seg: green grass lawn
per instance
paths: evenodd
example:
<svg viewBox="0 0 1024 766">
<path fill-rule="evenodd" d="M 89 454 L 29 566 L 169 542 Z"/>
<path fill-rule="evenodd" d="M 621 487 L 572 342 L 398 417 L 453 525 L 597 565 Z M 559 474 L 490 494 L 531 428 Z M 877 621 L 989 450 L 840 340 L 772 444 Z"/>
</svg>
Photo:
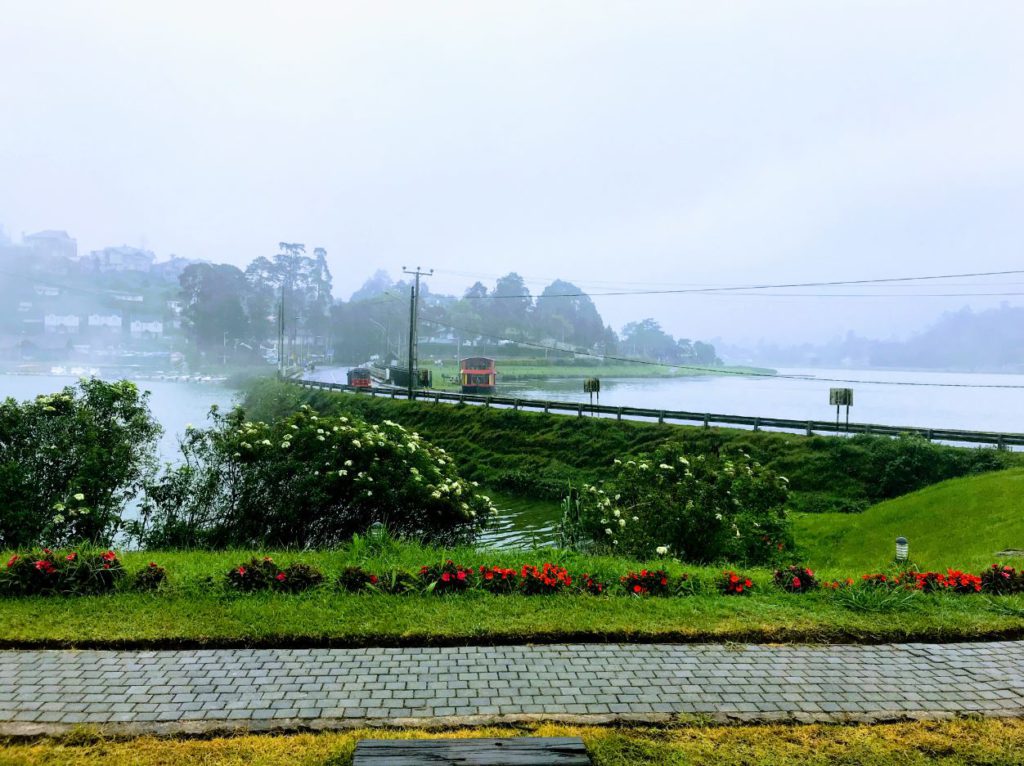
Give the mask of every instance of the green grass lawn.
<svg viewBox="0 0 1024 766">
<path fill-rule="evenodd" d="M 923 569 L 943 569 L 947 567 L 982 568 L 996 561 L 995 552 L 1011 548 L 1024 549 L 1024 469 L 1013 469 L 941 482 L 901 497 L 880 503 L 859 514 L 841 514 L 831 513 L 794 515 L 796 537 L 808 560 L 818 567 L 863 570 L 881 566 L 892 559 L 896 537 L 903 536 L 909 540 L 912 560 Z M 1024 559 L 1005 558 L 1001 561 L 1022 568 Z"/>
<path fill-rule="evenodd" d="M 673 562 L 665 565 L 673 577 L 687 571 L 695 582 L 694 595 L 642 598 L 625 595 L 499 596 L 476 590 L 456 595 L 347 594 L 328 584 L 302 594 L 266 593 L 238 594 L 223 587 L 227 570 L 247 560 L 254 552 L 153 552 L 124 554 L 128 571 L 142 569 L 151 559 L 167 567 L 170 576 L 165 590 L 152 595 L 123 591 L 104 596 L 8 598 L 0 600 L 0 646 L 344 645 L 477 643 L 580 640 L 850 641 L 951 640 L 1024 634 L 1024 595 L 997 597 L 913 593 L 898 602 L 851 604 L 827 590 L 801 595 L 783 593 L 772 585 L 770 570 L 748 570 L 756 586 L 749 597 L 720 596 L 715 585 L 723 569 L 685 566 Z M 304 561 L 319 566 L 332 582 L 345 566 L 357 564 L 380 574 L 394 567 L 412 571 L 450 556 L 463 565 L 542 563 L 549 557 L 577 574 L 586 571 L 607 582 L 646 564 L 607 557 L 588 557 L 551 551 L 532 552 L 459 550 L 446 552 L 391 541 L 377 548 L 362 541 L 345 549 L 327 552 L 272 553 L 278 564 Z M 861 569 L 819 571 L 822 578 L 858 577 Z"/>
<path fill-rule="evenodd" d="M 813 725 L 704 726 L 694 725 L 659 727 L 646 726 L 588 727 L 548 724 L 507 727 L 492 727 L 431 732 L 385 729 L 277 736 L 266 735 L 205 739 L 163 739 L 150 736 L 127 740 L 106 740 L 83 731 L 70 738 L 0 746 L 0 765 L 62 766 L 66 764 L 157 766 L 187 764 L 215 766 L 350 766 L 357 741 L 366 738 L 450 738 L 532 736 L 555 737 L 582 737 L 596 766 L 686 766 L 693 764 L 717 766 L 904 766 L 984 764 L 990 766 L 1020 764 L 1024 745 L 1024 722 L 1017 720 L 960 720 L 855 726 Z"/>
</svg>

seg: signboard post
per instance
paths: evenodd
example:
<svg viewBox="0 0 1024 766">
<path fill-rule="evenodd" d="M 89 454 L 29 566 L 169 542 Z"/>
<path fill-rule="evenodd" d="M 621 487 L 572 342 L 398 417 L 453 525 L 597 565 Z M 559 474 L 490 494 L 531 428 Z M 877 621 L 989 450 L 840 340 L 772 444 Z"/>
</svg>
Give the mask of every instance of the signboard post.
<svg viewBox="0 0 1024 766">
<path fill-rule="evenodd" d="M 853 404 L 853 389 L 847 388 L 830 388 L 830 404 L 836 406 L 836 428 L 838 433 L 840 425 L 840 406 L 846 406 L 846 431 L 849 432 L 849 412 L 850 408 Z"/>
<path fill-rule="evenodd" d="M 597 395 L 597 401 L 599 406 L 600 382 L 598 378 L 589 378 L 584 381 L 584 393 L 588 393 L 590 396 L 590 405 L 593 413 L 594 396 Z"/>
</svg>

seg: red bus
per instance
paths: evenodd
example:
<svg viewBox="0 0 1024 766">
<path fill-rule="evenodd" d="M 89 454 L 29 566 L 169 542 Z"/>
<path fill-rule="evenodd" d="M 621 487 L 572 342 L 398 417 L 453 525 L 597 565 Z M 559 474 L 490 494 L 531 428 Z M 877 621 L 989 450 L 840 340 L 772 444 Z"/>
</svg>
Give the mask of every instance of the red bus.
<svg viewBox="0 0 1024 766">
<path fill-rule="evenodd" d="M 347 376 L 348 385 L 359 388 L 371 388 L 372 383 L 370 372 L 367 368 L 353 368 L 348 371 Z"/>
<path fill-rule="evenodd" d="M 460 379 L 463 393 L 491 395 L 495 393 L 496 387 L 496 372 L 494 359 L 483 357 L 470 357 L 460 360 Z"/>
</svg>

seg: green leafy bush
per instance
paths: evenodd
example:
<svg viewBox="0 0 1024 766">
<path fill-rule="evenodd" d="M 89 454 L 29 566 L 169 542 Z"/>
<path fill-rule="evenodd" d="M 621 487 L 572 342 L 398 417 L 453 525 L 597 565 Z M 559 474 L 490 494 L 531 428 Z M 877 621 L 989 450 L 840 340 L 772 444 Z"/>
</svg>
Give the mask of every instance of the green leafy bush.
<svg viewBox="0 0 1024 766">
<path fill-rule="evenodd" d="M 324 580 L 324 575 L 317 567 L 303 563 L 293 563 L 285 568 L 275 579 L 275 588 L 285 592 L 298 593 L 319 586 Z"/>
<path fill-rule="evenodd" d="M 24 548 L 44 544 L 62 546 L 84 543 L 109 546 L 120 527 L 124 505 L 135 496 L 155 466 L 155 444 L 161 430 L 148 409 L 148 393 L 141 393 L 133 383 L 82 379 L 76 387 L 67 387 L 59 393 L 21 402 L 7 398 L 0 405 L 0 548 Z"/>
<path fill-rule="evenodd" d="M 49 595 L 85 595 L 106 593 L 114 590 L 125 574 L 122 563 L 113 551 L 96 552 L 56 551 L 46 548 L 35 554 L 13 554 L 0 572 L 0 593 L 10 596 Z"/>
<path fill-rule="evenodd" d="M 244 563 L 228 571 L 226 576 L 229 587 L 242 592 L 248 592 L 271 589 L 278 580 L 285 575 L 271 557 L 260 559 L 254 557 L 248 563 Z"/>
<path fill-rule="evenodd" d="M 144 592 L 153 592 L 159 590 L 166 581 L 167 577 L 166 569 L 153 562 L 149 562 L 147 567 L 134 573 L 131 580 L 132 588 L 137 591 Z"/>
<path fill-rule="evenodd" d="M 240 408 L 225 414 L 212 410 L 213 427 L 189 430 L 182 441 L 183 463 L 168 469 L 159 482 L 152 483 L 134 535 L 149 547 L 328 547 L 342 543 L 378 523 L 395 535 L 448 544 L 471 542 L 495 510 L 489 499 L 459 477 L 448 454 L 392 421 L 371 425 L 352 417 L 323 417 L 308 407 L 272 423 L 248 421 Z"/>
<path fill-rule="evenodd" d="M 787 482 L 744 454 L 732 456 L 699 455 L 687 456 L 679 447 L 671 445 L 636 459 L 616 460 L 609 479 L 599 486 L 586 485 L 565 506 L 561 535 L 563 541 L 577 541 L 577 546 L 645 558 L 670 548 L 686 561 L 703 562 L 726 560 L 754 564 L 771 562 L 793 545 L 784 507 L 788 497 Z"/>
</svg>

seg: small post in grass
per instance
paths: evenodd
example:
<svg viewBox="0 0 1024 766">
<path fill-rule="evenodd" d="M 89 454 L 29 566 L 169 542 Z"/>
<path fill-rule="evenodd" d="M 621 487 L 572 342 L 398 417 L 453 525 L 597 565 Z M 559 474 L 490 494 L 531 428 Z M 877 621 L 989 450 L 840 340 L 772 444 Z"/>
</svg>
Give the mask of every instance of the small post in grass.
<svg viewBox="0 0 1024 766">
<path fill-rule="evenodd" d="M 904 537 L 901 536 L 896 539 L 896 550 L 895 559 L 897 563 L 905 563 L 909 557 L 909 547 L 908 540 Z"/>
</svg>

